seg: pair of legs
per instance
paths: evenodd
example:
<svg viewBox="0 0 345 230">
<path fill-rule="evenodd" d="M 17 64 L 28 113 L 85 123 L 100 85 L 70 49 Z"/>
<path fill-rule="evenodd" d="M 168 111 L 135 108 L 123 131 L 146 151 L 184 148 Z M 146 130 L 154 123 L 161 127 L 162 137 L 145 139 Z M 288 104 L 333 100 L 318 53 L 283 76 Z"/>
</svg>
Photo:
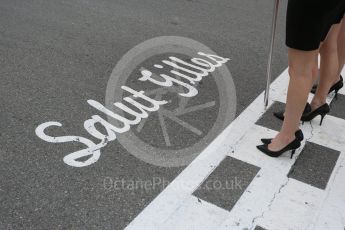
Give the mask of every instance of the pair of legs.
<svg viewBox="0 0 345 230">
<path fill-rule="evenodd" d="M 340 24 L 333 25 L 327 37 L 319 49 L 311 51 L 303 51 L 289 48 L 288 52 L 289 60 L 289 71 L 290 79 L 286 104 L 285 115 L 284 121 L 281 129 L 279 133 L 268 146 L 271 151 L 279 151 L 295 139 L 295 132 L 299 129 L 300 119 L 307 102 L 308 96 L 314 81 L 317 77 L 318 71 L 318 58 L 319 52 L 321 57 L 320 70 L 321 78 L 315 96 L 312 101 L 311 105 L 314 110 L 325 103 L 329 90 L 334 83 L 339 80 L 339 76 L 345 60 L 345 26 Z"/>
<path fill-rule="evenodd" d="M 288 49 L 289 69 L 290 80 L 289 82 L 287 98 L 284 119 L 284 121 L 281 129 L 277 136 L 273 139 L 271 143 L 268 147 L 271 151 L 279 151 L 295 139 L 295 133 L 299 128 L 300 120 L 308 98 L 309 93 L 313 84 L 313 79 L 315 79 L 318 73 L 318 66 L 317 61 L 318 59 L 319 49 L 311 51 L 303 51 L 290 48 Z"/>
</svg>

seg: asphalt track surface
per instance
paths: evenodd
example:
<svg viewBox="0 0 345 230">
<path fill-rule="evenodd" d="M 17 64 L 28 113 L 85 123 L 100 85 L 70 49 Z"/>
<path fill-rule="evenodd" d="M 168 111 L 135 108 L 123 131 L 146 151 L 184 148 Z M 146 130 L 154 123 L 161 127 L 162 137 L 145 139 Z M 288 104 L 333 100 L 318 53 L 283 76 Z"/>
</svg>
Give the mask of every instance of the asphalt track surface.
<svg viewBox="0 0 345 230">
<path fill-rule="evenodd" d="M 104 183 L 105 179 L 144 180 L 160 178 L 171 182 L 185 167 L 159 167 L 144 162 L 132 155 L 117 141 L 108 144 L 102 151 L 102 155 L 96 163 L 84 168 L 76 168 L 66 165 L 62 160 L 66 154 L 80 149 L 82 145 L 66 143 L 58 144 L 48 143 L 38 138 L 35 133 L 36 126 L 51 120 L 62 122 L 63 126 L 50 131 L 53 136 L 73 135 L 88 136 L 83 126 L 83 122 L 98 112 L 87 104 L 88 98 L 104 103 L 107 82 L 115 65 L 127 51 L 145 40 L 159 36 L 180 36 L 190 38 L 205 44 L 221 56 L 231 58 L 227 65 L 233 77 L 237 93 L 237 115 L 242 111 L 264 90 L 273 1 L 269 0 L 221 0 L 217 1 L 195 0 L 150 0 L 106 1 L 73 0 L 69 1 L 35 0 L 22 1 L 12 0 L 0 0 L 0 109 L 0 229 L 123 229 L 162 191 L 163 187 L 150 190 L 136 190 L 132 191 L 107 189 Z M 287 67 L 287 57 L 284 42 L 285 2 L 283 2 L 278 20 L 277 38 L 274 56 L 273 76 L 277 76 Z M 150 126 L 144 135 L 149 137 L 155 133 L 155 128 Z M 173 134 L 178 137 L 181 129 L 173 126 Z M 207 123 L 209 118 L 205 116 L 202 122 Z M 211 90 L 205 93 L 211 95 L 215 92 Z"/>
</svg>

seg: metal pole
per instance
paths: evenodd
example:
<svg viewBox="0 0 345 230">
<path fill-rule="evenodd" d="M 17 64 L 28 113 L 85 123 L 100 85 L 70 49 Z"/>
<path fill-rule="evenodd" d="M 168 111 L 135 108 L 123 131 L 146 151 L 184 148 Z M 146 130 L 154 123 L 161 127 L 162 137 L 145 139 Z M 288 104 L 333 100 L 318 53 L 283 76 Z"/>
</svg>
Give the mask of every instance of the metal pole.
<svg viewBox="0 0 345 230">
<path fill-rule="evenodd" d="M 270 48 L 268 60 L 267 71 L 267 78 L 265 94 L 264 100 L 265 108 L 266 109 L 268 105 L 269 92 L 270 88 L 271 81 L 272 63 L 273 52 L 275 40 L 276 27 L 277 21 L 278 12 L 279 6 L 279 1 L 281 0 L 275 0 L 274 7 L 273 19 L 272 20 L 271 35 Z"/>
</svg>

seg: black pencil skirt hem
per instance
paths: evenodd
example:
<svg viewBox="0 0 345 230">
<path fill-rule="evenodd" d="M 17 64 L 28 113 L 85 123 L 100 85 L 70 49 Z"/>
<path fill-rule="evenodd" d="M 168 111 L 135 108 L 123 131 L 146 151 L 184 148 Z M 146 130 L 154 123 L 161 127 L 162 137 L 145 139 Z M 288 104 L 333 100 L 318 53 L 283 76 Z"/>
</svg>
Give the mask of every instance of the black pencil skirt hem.
<svg viewBox="0 0 345 230">
<path fill-rule="evenodd" d="M 288 0 L 288 6 L 286 22 L 286 45 L 290 48 L 306 51 L 311 51 L 319 49 L 320 43 L 325 40 L 332 25 L 340 22 L 344 14 L 345 6 L 344 0 L 331 0 L 327 1 L 323 0 Z"/>
</svg>

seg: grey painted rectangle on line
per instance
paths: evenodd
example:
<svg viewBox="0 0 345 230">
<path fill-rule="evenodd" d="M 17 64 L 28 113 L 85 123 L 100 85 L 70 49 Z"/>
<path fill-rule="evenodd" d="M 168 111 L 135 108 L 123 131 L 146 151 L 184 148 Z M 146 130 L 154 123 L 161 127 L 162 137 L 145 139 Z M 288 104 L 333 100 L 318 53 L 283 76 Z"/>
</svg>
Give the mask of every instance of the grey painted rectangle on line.
<svg viewBox="0 0 345 230">
<path fill-rule="evenodd" d="M 333 100 L 332 101 L 331 106 L 331 110 L 329 114 L 336 117 L 343 119 L 345 119 L 345 96 L 340 94 L 338 94 L 338 98 Z"/>
<path fill-rule="evenodd" d="M 309 142 L 307 142 L 304 149 L 289 172 L 288 177 L 295 179 L 321 189 L 325 189 L 338 159 L 340 152 L 326 147 Z"/>
<path fill-rule="evenodd" d="M 282 121 L 275 117 L 274 118 L 273 112 L 283 111 L 285 108 L 285 104 L 280 102 L 274 102 L 274 103 L 263 115 L 256 123 L 256 124 L 273 130 L 278 131 L 280 130 L 282 123 Z"/>
<path fill-rule="evenodd" d="M 193 194 L 193 195 L 203 200 L 213 204 L 217 206 L 230 211 L 239 199 L 248 186 L 254 178 L 260 169 L 259 167 L 249 164 L 231 157 L 226 157 L 214 171 L 210 175 L 197 190 Z"/>
</svg>

